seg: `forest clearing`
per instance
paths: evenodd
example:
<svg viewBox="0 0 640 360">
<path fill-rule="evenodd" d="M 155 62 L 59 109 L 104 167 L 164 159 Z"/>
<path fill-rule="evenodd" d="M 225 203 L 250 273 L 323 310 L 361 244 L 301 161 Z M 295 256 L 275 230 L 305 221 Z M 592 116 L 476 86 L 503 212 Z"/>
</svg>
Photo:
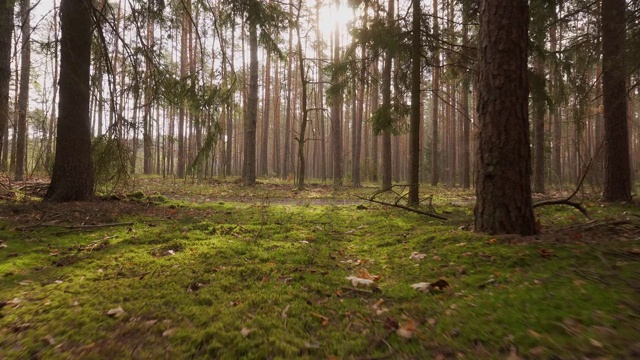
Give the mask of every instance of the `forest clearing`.
<svg viewBox="0 0 640 360">
<path fill-rule="evenodd" d="M 0 358 L 84 359 L 143 358 L 222 358 L 410 359 L 414 358 L 459 359 L 499 358 L 512 359 L 628 359 L 640 357 L 640 289 L 637 281 L 640 258 L 640 210 L 635 206 L 583 202 L 593 221 L 571 207 L 543 207 L 536 210 L 541 234 L 529 237 L 510 235 L 493 236 L 472 232 L 473 194 L 468 191 L 425 188 L 425 194 L 433 194 L 431 206 L 448 220 L 441 220 L 361 200 L 375 192 L 375 187 L 335 191 L 329 186 L 312 183 L 306 192 L 276 180 L 248 188 L 233 182 L 214 181 L 196 185 L 187 180 L 137 179 L 134 192 L 91 202 L 56 203 L 19 201 L 0 206 Z"/>
</svg>

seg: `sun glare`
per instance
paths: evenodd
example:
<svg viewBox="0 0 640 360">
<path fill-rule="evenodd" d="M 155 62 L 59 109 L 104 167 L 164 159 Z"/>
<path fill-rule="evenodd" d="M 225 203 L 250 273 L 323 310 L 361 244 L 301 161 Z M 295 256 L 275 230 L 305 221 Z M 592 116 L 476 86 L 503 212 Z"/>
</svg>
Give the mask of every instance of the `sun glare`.
<svg viewBox="0 0 640 360">
<path fill-rule="evenodd" d="M 337 8 L 333 1 L 327 2 L 325 0 L 325 4 L 320 7 L 319 12 L 319 28 L 322 35 L 325 40 L 329 40 L 335 29 L 336 25 L 337 25 L 342 35 L 346 34 L 347 28 L 347 24 L 354 19 L 353 9 L 348 6 L 345 2 L 341 2 Z"/>
</svg>

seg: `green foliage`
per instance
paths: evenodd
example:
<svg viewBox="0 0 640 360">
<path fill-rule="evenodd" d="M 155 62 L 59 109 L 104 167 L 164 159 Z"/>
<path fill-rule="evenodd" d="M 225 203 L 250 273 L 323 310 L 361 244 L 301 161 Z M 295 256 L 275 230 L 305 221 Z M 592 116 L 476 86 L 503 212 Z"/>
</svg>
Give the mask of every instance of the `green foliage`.
<svg viewBox="0 0 640 360">
<path fill-rule="evenodd" d="M 109 194 L 118 186 L 122 185 L 127 182 L 129 175 L 129 167 L 130 149 L 122 141 L 108 136 L 103 136 L 93 140 L 92 145 L 92 161 L 94 168 L 94 187 L 97 193 Z"/>
<path fill-rule="evenodd" d="M 410 105 L 394 103 L 390 106 L 381 106 L 372 114 L 371 121 L 373 133 L 377 135 L 388 129 L 390 130 L 393 135 L 398 135 L 407 132 L 408 130 L 406 119 L 407 119 L 410 113 Z"/>
</svg>

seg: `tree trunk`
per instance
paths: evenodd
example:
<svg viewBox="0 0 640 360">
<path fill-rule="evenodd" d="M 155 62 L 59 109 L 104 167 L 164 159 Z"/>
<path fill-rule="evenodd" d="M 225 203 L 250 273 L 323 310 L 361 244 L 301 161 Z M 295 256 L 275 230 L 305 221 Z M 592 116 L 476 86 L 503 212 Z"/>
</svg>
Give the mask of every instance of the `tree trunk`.
<svg viewBox="0 0 640 360">
<path fill-rule="evenodd" d="M 391 189 L 392 183 L 392 166 L 391 159 L 392 155 L 391 144 L 391 130 L 392 126 L 391 111 L 391 74 L 393 57 L 390 49 L 387 49 L 385 56 L 382 77 L 382 106 L 385 111 L 385 123 L 382 132 L 382 164 L 381 168 L 382 174 L 382 189 Z M 387 26 L 393 26 L 395 7 L 395 0 L 389 0 L 387 16 Z"/>
<path fill-rule="evenodd" d="M 186 110 L 185 100 L 183 99 L 179 108 L 178 123 L 178 146 L 177 169 L 176 174 L 178 178 L 184 178 L 185 174 L 185 158 L 186 154 L 185 141 L 186 143 L 185 134 Z M 186 81 L 188 69 L 188 33 L 191 25 L 188 13 L 189 10 L 188 3 L 183 3 L 183 7 L 180 50 L 181 54 L 180 61 L 180 77 L 182 81 Z"/>
<path fill-rule="evenodd" d="M 421 38 L 420 34 L 421 24 L 421 9 L 419 0 L 412 0 L 413 9 L 412 20 L 412 50 L 411 85 L 411 109 L 410 130 L 409 134 L 410 142 L 409 189 L 408 202 L 411 206 L 419 204 L 419 186 L 420 164 L 420 142 L 421 88 Z"/>
<path fill-rule="evenodd" d="M 256 184 L 256 133 L 258 102 L 258 44 L 257 25 L 255 20 L 247 22 L 249 29 L 249 48 L 250 52 L 249 73 L 249 83 L 247 105 L 244 121 L 244 148 L 243 171 L 243 181 L 246 186 L 252 186 Z"/>
<path fill-rule="evenodd" d="M 16 163 L 14 177 L 16 181 L 24 180 L 27 142 L 27 118 L 29 103 L 30 61 L 31 55 L 30 36 L 31 32 L 30 21 L 30 0 L 20 0 L 21 27 L 21 55 L 20 78 L 20 89 L 18 101 L 18 116 L 17 135 L 16 158 Z"/>
<path fill-rule="evenodd" d="M 261 148 L 260 155 L 260 168 L 259 175 L 265 177 L 268 175 L 268 151 L 269 129 L 270 122 L 269 120 L 270 114 L 271 92 L 271 56 L 267 48 L 266 55 L 265 75 L 264 90 L 264 94 L 261 141 L 260 148 Z"/>
<path fill-rule="evenodd" d="M 62 31 L 61 44 L 60 96 L 55 161 L 51 183 L 45 198 L 49 200 L 58 202 L 87 200 L 93 196 L 93 172 L 91 160 L 90 121 L 89 111 L 90 93 L 90 68 L 92 29 L 91 12 L 92 2 L 88 0 L 61 0 L 61 25 Z"/>
<path fill-rule="evenodd" d="M 341 187 L 343 183 L 343 158 L 344 156 L 342 148 L 342 121 L 341 116 L 342 100 L 342 96 L 338 94 L 333 95 L 331 109 L 331 124 L 333 160 L 333 187 Z M 338 23 L 336 22 L 334 33 L 334 47 L 333 62 L 338 63 L 340 56 L 339 42 L 340 36 Z M 335 0 L 336 8 L 339 4 L 340 0 Z M 337 81 L 336 74 L 332 82 Z"/>
<path fill-rule="evenodd" d="M 4 140 L 9 122 L 9 98 L 11 75 L 11 50 L 12 35 L 14 24 L 14 0 L 0 0 L 0 155 L 7 145 Z M 0 165 L 0 170 L 5 170 L 2 165 Z"/>
<path fill-rule="evenodd" d="M 604 108 L 605 164 L 604 193 L 602 198 L 606 201 L 621 201 L 628 202 L 632 201 L 630 191 L 631 187 L 630 170 L 629 139 L 628 135 L 627 116 L 626 70 L 624 58 L 626 31 L 625 13 L 626 9 L 625 0 L 606 0 L 601 3 L 603 60 L 603 104 Z"/>
<path fill-rule="evenodd" d="M 439 181 L 439 142 L 438 115 L 440 76 L 440 55 L 436 44 L 433 55 L 434 59 L 432 89 L 432 113 L 431 117 L 432 121 L 432 135 L 431 158 L 431 177 L 430 182 L 432 186 L 436 186 Z M 437 42 L 439 35 L 438 0 L 433 0 L 433 35 Z"/>
<path fill-rule="evenodd" d="M 153 146 L 152 137 L 153 131 L 151 119 L 151 113 L 153 109 L 152 94 L 152 70 L 151 72 L 152 63 L 150 58 L 151 54 L 149 54 L 145 59 L 145 82 L 143 124 L 143 172 L 147 175 L 152 173 L 152 152 Z M 154 47 L 154 26 L 152 18 L 150 14 L 147 15 L 146 34 L 146 39 L 147 45 L 150 49 Z M 149 1 L 147 8 L 149 12 L 152 10 L 151 3 Z"/>
<path fill-rule="evenodd" d="M 529 141 L 528 108 L 527 55 L 528 3 L 524 0 L 481 0 L 480 7 L 478 101 L 479 128 L 476 185 L 475 230 L 492 234 L 511 233 L 530 235 L 535 233 L 535 228 L 530 186 L 531 168 Z"/>
</svg>

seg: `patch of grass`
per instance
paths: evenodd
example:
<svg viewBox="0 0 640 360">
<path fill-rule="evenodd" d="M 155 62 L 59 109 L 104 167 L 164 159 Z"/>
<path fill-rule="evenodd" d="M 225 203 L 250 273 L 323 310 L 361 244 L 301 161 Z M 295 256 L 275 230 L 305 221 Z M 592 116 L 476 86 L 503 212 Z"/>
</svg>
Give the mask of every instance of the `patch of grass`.
<svg viewBox="0 0 640 360">
<path fill-rule="evenodd" d="M 640 306 L 637 284 L 637 232 L 629 227 L 596 231 L 575 230 L 528 238 L 483 236 L 460 228 L 471 221 L 471 206 L 465 193 L 447 193 L 434 198 L 435 207 L 451 219 L 445 222 L 393 209 L 367 204 L 367 210 L 357 210 L 355 204 L 335 205 L 348 196 L 327 190 L 323 198 L 316 189 L 298 195 L 301 201 L 271 202 L 259 197 L 247 202 L 243 193 L 274 194 L 272 183 L 245 189 L 233 184 L 223 183 L 181 190 L 163 205 L 136 204 L 116 221 L 136 223 L 132 226 L 69 230 L 55 227 L 33 227 L 17 232 L 26 223 L 3 219 L 0 258 L 0 351 L 6 358 L 224 358 L 334 358 L 387 357 L 403 359 L 437 357 L 502 358 L 514 351 L 526 358 L 570 358 L 589 357 L 632 358 L 639 355 L 637 318 Z M 545 230 L 561 224 L 583 222 L 572 209 L 544 208 L 537 212 Z M 635 211 L 632 207 L 590 205 L 595 216 L 604 219 Z M 376 276 L 375 287 L 353 289 L 346 276 Z M 412 289 L 411 284 L 444 280 L 450 285 L 424 292 Z M 15 216 L 37 222 L 37 209 L 19 206 Z M 103 211 L 113 203 L 87 204 L 87 209 Z M 327 203 L 304 203 L 308 198 L 325 199 Z M 192 196 L 208 197 L 209 201 L 190 202 Z M 124 312 L 110 317 L 108 311 L 121 307 Z M 227 191 L 238 200 L 217 194 Z"/>
</svg>

